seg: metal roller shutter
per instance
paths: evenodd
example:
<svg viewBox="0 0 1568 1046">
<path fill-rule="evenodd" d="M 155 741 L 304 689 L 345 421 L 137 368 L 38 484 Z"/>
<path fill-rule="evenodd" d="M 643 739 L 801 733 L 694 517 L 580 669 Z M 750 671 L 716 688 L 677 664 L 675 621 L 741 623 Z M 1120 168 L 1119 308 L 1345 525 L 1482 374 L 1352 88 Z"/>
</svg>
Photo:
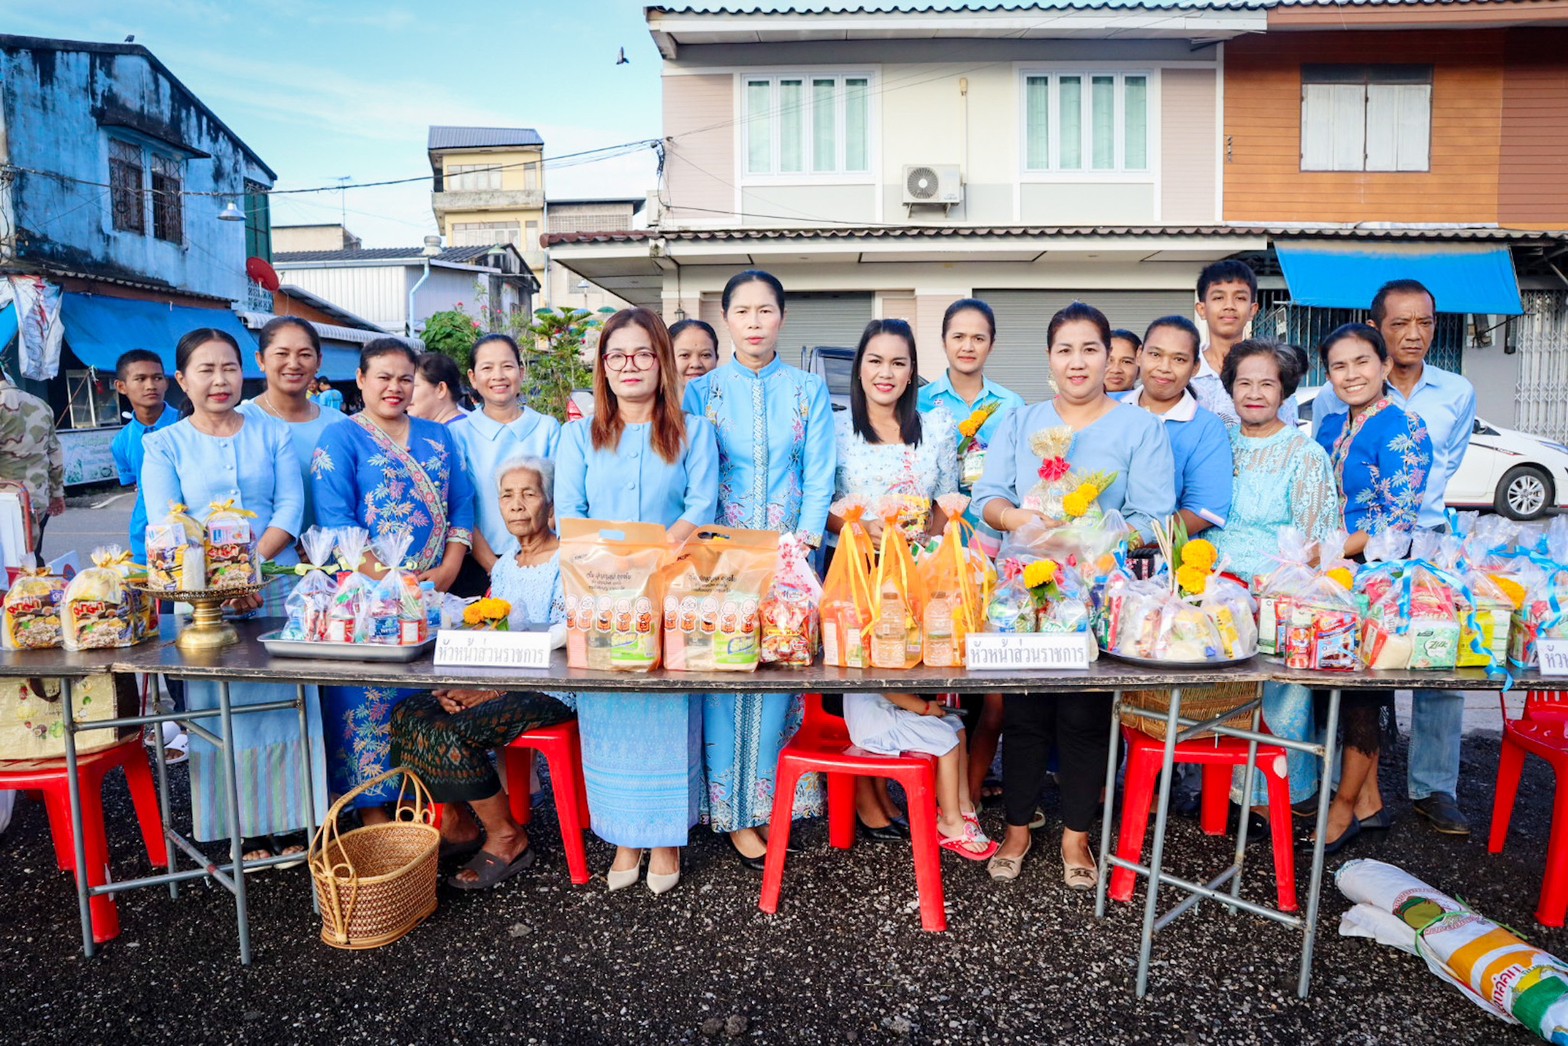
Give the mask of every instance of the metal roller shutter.
<svg viewBox="0 0 1568 1046">
<path fill-rule="evenodd" d="M 997 347 L 987 364 L 986 377 L 1018 392 L 1028 403 L 1038 402 L 1052 396 L 1045 354 L 1045 333 L 1052 314 L 1075 300 L 1085 301 L 1105 313 L 1113 328 L 1127 328 L 1141 335 L 1149 323 L 1162 316 L 1173 314 L 1192 317 L 1194 296 L 1186 290 L 1152 291 L 977 290 L 974 295 L 992 305 L 997 321 Z"/>
<path fill-rule="evenodd" d="M 874 315 L 873 294 L 838 294 L 804 293 L 787 295 L 785 321 L 778 343 L 779 354 L 786 363 L 801 366 L 803 348 L 807 347 L 830 346 L 853 348 L 858 345 L 861 334 Z"/>
</svg>

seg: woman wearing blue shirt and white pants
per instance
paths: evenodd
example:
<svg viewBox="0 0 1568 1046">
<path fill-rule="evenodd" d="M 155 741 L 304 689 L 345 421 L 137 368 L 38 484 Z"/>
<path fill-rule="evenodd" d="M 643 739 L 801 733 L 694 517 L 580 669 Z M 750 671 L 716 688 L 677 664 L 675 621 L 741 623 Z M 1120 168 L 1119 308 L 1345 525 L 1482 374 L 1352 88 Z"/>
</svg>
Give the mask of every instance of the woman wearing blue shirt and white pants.
<svg viewBox="0 0 1568 1046">
<path fill-rule="evenodd" d="M 1172 452 L 1161 422 L 1150 413 L 1113 400 L 1103 390 L 1111 328 L 1103 313 L 1090 306 L 1075 302 L 1052 317 L 1047 333 L 1049 365 L 1059 393 L 1053 400 L 1012 411 L 998 428 L 974 497 L 986 522 L 998 531 L 1008 532 L 1045 518 L 1019 504 L 1035 483 L 1042 461 L 1029 447 L 1033 433 L 1065 425 L 1076 433 L 1067 457 L 1075 471 L 1116 473 L 1115 481 L 1098 497 L 1100 508 L 1117 510 L 1148 539 L 1155 521 L 1169 516 L 1175 509 Z M 993 879 L 1017 879 L 1033 839 L 1029 828 L 1054 742 L 1059 756 L 1059 782 L 1064 828 L 1061 847 L 1065 884 L 1076 890 L 1093 890 L 1099 877 L 1087 835 L 1094 821 L 1107 753 L 1111 695 L 1107 692 L 1077 692 L 1057 694 L 1009 696 L 1004 707 L 1003 792 L 1007 836 L 989 865 Z"/>
</svg>

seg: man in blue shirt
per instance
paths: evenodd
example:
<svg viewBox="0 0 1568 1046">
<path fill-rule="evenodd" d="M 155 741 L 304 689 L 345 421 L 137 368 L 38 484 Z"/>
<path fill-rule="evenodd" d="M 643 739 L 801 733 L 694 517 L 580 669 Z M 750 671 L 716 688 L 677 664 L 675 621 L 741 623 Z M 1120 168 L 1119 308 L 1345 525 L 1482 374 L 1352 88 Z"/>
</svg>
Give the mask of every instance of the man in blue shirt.
<svg viewBox="0 0 1568 1046">
<path fill-rule="evenodd" d="M 1219 376 L 1230 348 L 1246 338 L 1248 326 L 1257 315 L 1259 308 L 1256 276 L 1246 263 L 1231 258 L 1205 265 L 1197 279 L 1195 312 L 1205 323 L 1208 338 L 1200 353 L 1196 372 L 1190 383 L 1191 390 L 1200 406 L 1215 414 L 1229 427 L 1240 423 L 1233 403 Z M 1279 410 L 1279 419 L 1292 426 L 1298 421 L 1294 398 L 1286 398 Z"/>
<path fill-rule="evenodd" d="M 344 401 L 343 394 L 334 388 L 328 379 L 323 377 L 319 379 L 320 392 L 315 400 L 319 405 L 342 411 L 344 407 Z"/>
<path fill-rule="evenodd" d="M 166 403 L 168 381 L 161 358 L 149 349 L 132 349 L 121 355 L 116 364 L 115 391 L 131 403 L 132 416 L 112 441 L 111 450 L 121 485 L 138 487 L 130 522 L 129 542 L 136 563 L 145 563 L 145 531 L 148 524 L 148 513 L 140 487 L 140 476 L 144 454 L 143 438 L 147 433 L 173 424 L 179 420 L 179 413 Z M 155 506 L 160 515 L 167 513 L 167 506 Z"/>
<path fill-rule="evenodd" d="M 1438 530 L 1444 527 L 1445 488 L 1462 463 L 1475 422 L 1478 401 L 1472 384 L 1461 376 L 1440 369 L 1425 362 L 1435 334 L 1436 305 L 1434 295 L 1418 281 L 1401 279 L 1383 284 L 1372 301 L 1370 319 L 1388 344 L 1392 366 L 1388 381 L 1388 397 L 1393 404 L 1422 418 L 1432 443 L 1433 460 L 1418 521 L 1420 526 Z M 1471 827 L 1455 801 L 1460 767 L 1463 693 L 1420 689 L 1413 696 L 1407 788 L 1415 809 L 1441 833 L 1467 837 Z M 1348 410 L 1326 383 L 1313 404 L 1314 433 L 1327 415 Z"/>
<path fill-rule="evenodd" d="M 976 411 L 995 406 L 971 440 L 962 431 L 959 435 L 960 446 L 969 441 L 960 461 L 960 491 L 967 496 L 982 473 L 986 450 L 998 426 L 1009 411 L 1025 404 L 1018 394 L 984 377 L 984 366 L 994 346 L 995 322 L 991 306 L 977 299 L 958 299 L 944 313 L 942 328 L 943 348 L 949 365 L 941 378 L 919 389 L 918 408 L 922 413 L 940 405 L 947 409 L 961 427 Z M 965 515 L 986 551 L 994 556 L 1001 537 L 983 522 L 971 504 Z"/>
<path fill-rule="evenodd" d="M 1148 327 L 1138 358 L 1142 387 L 1116 396 L 1121 401 L 1141 408 L 1161 419 L 1174 456 L 1177 509 L 1190 536 L 1212 527 L 1223 527 L 1230 508 L 1234 465 L 1231 443 L 1224 423 L 1213 413 L 1199 406 L 1188 386 L 1197 371 L 1200 341 L 1197 327 L 1185 317 L 1175 315 L 1158 318 Z"/>
</svg>

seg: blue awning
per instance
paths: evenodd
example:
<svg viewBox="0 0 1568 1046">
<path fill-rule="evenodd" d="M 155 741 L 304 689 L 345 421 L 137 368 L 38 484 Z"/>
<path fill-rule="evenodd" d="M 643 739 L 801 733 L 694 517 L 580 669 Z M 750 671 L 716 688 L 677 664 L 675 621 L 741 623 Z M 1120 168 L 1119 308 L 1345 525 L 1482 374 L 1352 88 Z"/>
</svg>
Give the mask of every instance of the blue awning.
<svg viewBox="0 0 1568 1046">
<path fill-rule="evenodd" d="M 170 375 L 175 371 L 175 347 L 180 338 L 191 330 L 207 327 L 229 332 L 241 346 L 245 378 L 263 377 L 255 362 L 257 341 L 235 313 L 227 309 L 201 309 L 154 302 L 66 292 L 62 304 L 65 343 L 83 365 L 112 373 L 121 354 L 137 347 L 158 353 Z"/>
<path fill-rule="evenodd" d="M 18 333 L 18 319 L 16 307 L 13 302 L 0 309 L 0 349 L 4 349 Z"/>
<path fill-rule="evenodd" d="M 1380 286 L 1395 279 L 1415 279 L 1431 290 L 1440 313 L 1519 315 L 1524 313 L 1511 254 L 1507 247 L 1487 244 L 1276 242 L 1275 249 L 1294 303 L 1309 306 L 1367 309 Z"/>
</svg>

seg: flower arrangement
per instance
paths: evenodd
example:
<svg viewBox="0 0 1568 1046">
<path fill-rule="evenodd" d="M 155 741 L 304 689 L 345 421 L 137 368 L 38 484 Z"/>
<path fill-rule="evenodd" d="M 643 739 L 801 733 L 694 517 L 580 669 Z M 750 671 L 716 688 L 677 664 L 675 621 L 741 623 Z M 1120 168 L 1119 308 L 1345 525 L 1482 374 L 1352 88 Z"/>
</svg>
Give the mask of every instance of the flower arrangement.
<svg viewBox="0 0 1568 1046">
<path fill-rule="evenodd" d="M 473 630 L 508 631 L 511 606 L 508 601 L 496 598 L 484 597 L 470 604 L 464 609 L 463 618 L 465 626 Z"/>
<path fill-rule="evenodd" d="M 1038 605 L 1042 605 L 1048 600 L 1060 594 L 1056 582 L 1059 569 L 1055 560 L 1041 559 L 1029 563 L 1025 566 L 1022 576 L 1024 586 L 1028 589 Z"/>
<path fill-rule="evenodd" d="M 973 411 L 969 417 L 959 423 L 958 428 L 962 438 L 959 443 L 957 453 L 960 458 L 964 457 L 976 443 L 979 431 L 1000 406 L 1000 401 L 994 401 Z"/>
<path fill-rule="evenodd" d="M 1086 475 L 1075 475 L 1067 457 L 1075 434 L 1069 426 L 1058 426 L 1035 433 L 1030 440 L 1030 450 L 1042 459 L 1038 470 L 1039 482 L 1024 498 L 1024 507 L 1035 509 L 1051 519 L 1064 522 L 1088 517 L 1099 518 L 1097 500 L 1115 481 L 1117 474 L 1113 472 L 1098 472 Z"/>
</svg>

